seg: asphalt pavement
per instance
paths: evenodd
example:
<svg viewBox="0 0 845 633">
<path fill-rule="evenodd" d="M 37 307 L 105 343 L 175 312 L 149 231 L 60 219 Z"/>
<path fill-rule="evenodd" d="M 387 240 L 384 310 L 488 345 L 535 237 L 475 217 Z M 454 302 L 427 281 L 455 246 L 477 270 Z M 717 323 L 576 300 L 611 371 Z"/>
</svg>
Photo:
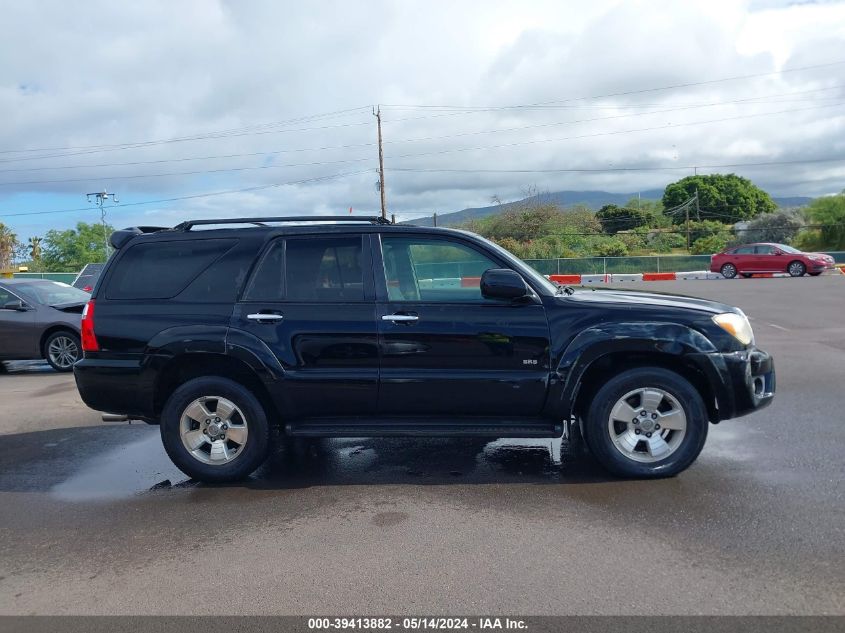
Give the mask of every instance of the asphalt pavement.
<svg viewBox="0 0 845 633">
<path fill-rule="evenodd" d="M 773 406 L 761 412 L 712 427 L 701 458 L 681 476 L 661 481 L 619 481 L 605 474 L 580 446 L 558 441 L 369 439 L 281 442 L 269 463 L 244 484 L 221 486 L 195 485 L 171 465 L 161 447 L 156 426 L 104 423 L 78 399 L 71 375 L 57 375 L 40 363 L 14 363 L 0 380 L 0 614 L 516 614 L 845 614 L 845 276 L 832 277 L 639 283 L 619 287 L 689 294 L 740 305 L 751 318 L 759 346 L 775 355 L 779 389 Z"/>
</svg>

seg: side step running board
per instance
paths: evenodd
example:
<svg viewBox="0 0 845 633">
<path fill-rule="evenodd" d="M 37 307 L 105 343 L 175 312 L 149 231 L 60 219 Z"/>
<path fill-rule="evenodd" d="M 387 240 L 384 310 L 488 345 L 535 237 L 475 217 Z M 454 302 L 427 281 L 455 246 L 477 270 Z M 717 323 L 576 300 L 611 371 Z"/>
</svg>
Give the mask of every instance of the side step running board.
<svg viewBox="0 0 845 633">
<path fill-rule="evenodd" d="M 403 419 L 379 421 L 366 418 L 356 419 L 342 419 L 323 418 L 304 420 L 284 426 L 288 435 L 306 437 L 487 437 L 498 438 L 503 437 L 526 438 L 559 437 L 564 433 L 562 423 L 553 423 L 547 420 L 534 418 L 503 421 L 484 418 L 466 418 L 441 422 L 428 418 L 416 420 Z"/>
</svg>

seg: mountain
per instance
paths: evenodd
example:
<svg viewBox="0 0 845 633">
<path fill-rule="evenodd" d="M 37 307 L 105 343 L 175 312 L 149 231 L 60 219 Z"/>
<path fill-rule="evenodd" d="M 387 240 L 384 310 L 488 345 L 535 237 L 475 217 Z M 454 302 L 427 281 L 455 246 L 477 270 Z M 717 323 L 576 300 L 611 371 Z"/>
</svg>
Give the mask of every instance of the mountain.
<svg viewBox="0 0 845 633">
<path fill-rule="evenodd" d="M 571 207 L 577 205 L 584 205 L 591 209 L 596 210 L 607 204 L 623 205 L 639 195 L 642 199 L 655 200 L 662 198 L 663 194 L 663 189 L 655 189 L 638 192 L 628 193 L 616 193 L 601 191 L 562 191 L 540 194 L 540 200 L 545 203 L 552 203 L 565 207 Z M 439 226 L 454 226 L 475 219 L 481 218 L 499 213 L 525 202 L 528 198 L 518 201 L 497 205 L 475 208 L 468 208 L 458 211 L 438 215 L 437 221 Z M 798 196 L 791 197 L 773 197 L 774 202 L 780 207 L 793 207 L 806 205 L 813 198 Z M 434 218 L 428 217 L 403 222 L 420 226 L 431 226 Z"/>
</svg>

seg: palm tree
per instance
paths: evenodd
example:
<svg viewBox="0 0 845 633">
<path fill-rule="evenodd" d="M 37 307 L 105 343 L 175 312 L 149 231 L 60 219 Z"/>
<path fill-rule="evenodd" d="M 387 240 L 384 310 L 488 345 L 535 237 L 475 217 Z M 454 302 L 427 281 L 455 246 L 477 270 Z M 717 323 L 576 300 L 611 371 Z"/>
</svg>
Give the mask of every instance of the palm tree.
<svg viewBox="0 0 845 633">
<path fill-rule="evenodd" d="M 35 236 L 28 239 L 29 254 L 33 262 L 36 262 L 40 261 L 42 253 L 41 243 L 43 238 L 38 236 Z"/>
<path fill-rule="evenodd" d="M 9 228 L 0 222 L 0 272 L 11 268 L 12 261 L 18 244 L 16 234 Z"/>
</svg>

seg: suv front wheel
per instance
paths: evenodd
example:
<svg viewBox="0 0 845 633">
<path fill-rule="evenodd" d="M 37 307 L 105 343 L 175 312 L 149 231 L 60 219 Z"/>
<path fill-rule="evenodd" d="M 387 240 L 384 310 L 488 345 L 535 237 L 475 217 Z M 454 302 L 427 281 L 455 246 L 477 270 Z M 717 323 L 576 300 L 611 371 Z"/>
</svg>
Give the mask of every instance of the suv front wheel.
<svg viewBox="0 0 845 633">
<path fill-rule="evenodd" d="M 187 382 L 174 391 L 164 407 L 160 422 L 160 430 L 165 450 L 178 468 L 193 479 L 211 483 L 236 481 L 249 475 L 264 462 L 269 450 L 269 425 L 265 411 L 258 399 L 245 387 L 231 380 L 220 377 L 200 377 Z"/>
<path fill-rule="evenodd" d="M 585 438 L 592 453 L 604 467 L 615 474 L 627 477 L 652 478 L 672 476 L 684 470 L 697 458 L 705 443 L 708 427 L 708 418 L 704 402 L 695 388 L 679 374 L 662 368 L 644 367 L 625 371 L 608 380 L 602 388 L 598 390 L 588 408 L 585 427 Z"/>
</svg>

